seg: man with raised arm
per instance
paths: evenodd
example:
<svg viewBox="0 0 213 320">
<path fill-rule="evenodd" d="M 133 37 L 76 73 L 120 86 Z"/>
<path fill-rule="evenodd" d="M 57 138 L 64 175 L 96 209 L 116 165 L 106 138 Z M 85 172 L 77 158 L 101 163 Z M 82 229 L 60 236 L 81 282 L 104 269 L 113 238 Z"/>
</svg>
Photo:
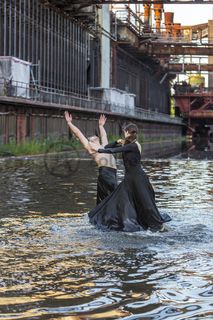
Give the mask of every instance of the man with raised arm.
<svg viewBox="0 0 213 320">
<path fill-rule="evenodd" d="M 104 146 L 108 144 L 108 140 L 106 132 L 104 126 L 106 122 L 106 117 L 103 115 L 100 116 L 99 121 L 99 127 L 101 142 L 97 135 L 92 136 L 87 139 L 84 135 L 73 123 L 72 115 L 67 111 L 65 113 L 65 118 L 69 127 L 71 131 L 80 141 L 89 154 L 90 154 L 96 163 L 99 169 L 99 173 L 97 181 L 97 205 L 106 197 L 113 192 L 117 185 L 117 170 L 115 158 L 112 154 L 101 154 L 92 150 L 90 146 L 89 141 L 97 145 L 97 147 L 103 148 Z"/>
</svg>

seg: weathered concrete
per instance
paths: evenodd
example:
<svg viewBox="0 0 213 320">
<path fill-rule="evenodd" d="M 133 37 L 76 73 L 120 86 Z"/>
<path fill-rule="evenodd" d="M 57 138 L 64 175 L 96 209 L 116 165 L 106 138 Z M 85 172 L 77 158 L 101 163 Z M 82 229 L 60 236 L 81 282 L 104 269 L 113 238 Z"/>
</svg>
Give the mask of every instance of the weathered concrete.
<svg viewBox="0 0 213 320">
<path fill-rule="evenodd" d="M 58 107 L 50 105 L 34 104 L 30 104 L 26 99 L 26 104 L 22 103 L 18 104 L 14 102 L 0 102 L 0 144 L 8 143 L 11 139 L 15 139 L 18 142 L 26 138 L 32 139 L 53 138 L 58 138 L 67 137 L 69 133 L 68 127 L 64 118 L 64 110 L 70 110 L 73 116 L 73 121 L 83 132 L 87 136 L 95 134 L 95 129 L 98 129 L 98 119 L 101 111 L 89 110 L 83 110 L 73 107 L 62 106 Z M 107 119 L 106 129 L 109 135 L 119 136 L 121 134 L 124 123 L 133 122 L 138 125 L 140 131 L 146 139 L 151 139 L 155 140 L 181 137 L 183 125 L 172 123 L 153 122 L 148 120 L 142 121 L 124 114 L 123 116 L 115 113 L 103 112 L 107 115 L 108 121 Z"/>
</svg>

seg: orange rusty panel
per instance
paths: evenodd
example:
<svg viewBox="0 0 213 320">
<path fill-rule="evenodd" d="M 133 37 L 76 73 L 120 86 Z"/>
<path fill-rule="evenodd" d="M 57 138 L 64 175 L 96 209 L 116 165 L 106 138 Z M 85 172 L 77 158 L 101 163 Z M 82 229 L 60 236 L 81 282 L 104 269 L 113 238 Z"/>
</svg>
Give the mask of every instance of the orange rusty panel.
<svg viewBox="0 0 213 320">
<path fill-rule="evenodd" d="M 180 109 L 182 113 L 187 114 L 189 113 L 190 109 L 190 98 L 188 97 L 176 97 L 175 95 L 175 103 L 178 108 L 179 106 L 179 110 Z"/>
<path fill-rule="evenodd" d="M 185 71 L 213 71 L 213 64 L 181 64 L 171 64 L 173 63 L 169 64 L 168 69 L 169 71 L 180 72 L 184 70 Z"/>
<path fill-rule="evenodd" d="M 174 23 L 172 26 L 172 36 L 175 37 L 180 37 L 181 35 L 181 24 L 179 23 Z"/>
<path fill-rule="evenodd" d="M 192 110 L 189 114 L 190 118 L 194 118 L 207 119 L 207 118 L 209 119 L 213 119 L 213 110 Z"/>
<path fill-rule="evenodd" d="M 6 124 L 6 115 L 2 115 L 1 117 L 0 115 L 0 144 L 4 144 L 4 143 L 8 142 L 5 136 L 6 134 L 5 130 Z"/>
<path fill-rule="evenodd" d="M 26 138 L 26 115 L 24 114 L 17 114 L 16 123 L 17 123 L 16 130 L 16 139 L 17 143 L 19 143 Z"/>
<path fill-rule="evenodd" d="M 174 12 L 164 12 L 164 17 L 165 25 L 170 24 L 170 25 L 173 24 Z"/>
<path fill-rule="evenodd" d="M 14 115 L 9 115 L 7 116 L 8 118 L 8 141 L 15 140 L 16 140 L 17 125 L 16 120 L 16 116 Z"/>
<path fill-rule="evenodd" d="M 166 30 L 166 32 L 170 34 L 172 32 L 172 28 L 174 13 L 172 12 L 165 12 L 164 15 L 164 21 L 166 22 L 164 22 Z"/>
<path fill-rule="evenodd" d="M 158 10 L 162 11 L 163 7 L 163 4 L 154 4 L 154 10 Z"/>
</svg>

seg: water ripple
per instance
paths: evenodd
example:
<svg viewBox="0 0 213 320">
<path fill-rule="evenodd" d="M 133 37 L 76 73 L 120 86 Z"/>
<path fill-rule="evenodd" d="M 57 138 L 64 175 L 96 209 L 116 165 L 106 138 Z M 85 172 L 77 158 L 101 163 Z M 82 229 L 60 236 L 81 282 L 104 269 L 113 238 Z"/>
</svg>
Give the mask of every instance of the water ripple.
<svg viewBox="0 0 213 320">
<path fill-rule="evenodd" d="M 0 319 L 71 319 L 75 320 L 102 319 L 123 319 L 132 320 L 141 319 L 180 320 L 187 319 L 213 319 L 212 256 L 212 233 L 213 225 L 212 212 L 213 178 L 212 161 L 200 161 L 172 159 L 170 160 L 147 160 L 143 162 L 144 169 L 148 172 L 156 192 L 157 203 L 161 211 L 170 214 L 173 219 L 165 233 L 139 232 L 133 233 L 111 232 L 101 232 L 89 224 L 86 212 L 95 205 L 96 185 L 96 177 L 93 173 L 95 168 L 89 169 L 85 160 L 80 166 L 78 175 L 68 179 L 50 176 L 45 171 L 40 160 L 0 163 L 0 169 L 3 173 L 2 178 L 0 214 Z M 122 164 L 119 165 L 119 179 L 122 179 Z"/>
</svg>

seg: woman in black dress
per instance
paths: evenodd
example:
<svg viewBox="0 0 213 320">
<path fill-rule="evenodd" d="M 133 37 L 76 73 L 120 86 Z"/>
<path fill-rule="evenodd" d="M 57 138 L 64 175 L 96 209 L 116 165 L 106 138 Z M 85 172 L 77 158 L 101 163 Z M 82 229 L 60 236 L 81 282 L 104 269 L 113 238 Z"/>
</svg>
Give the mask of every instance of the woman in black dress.
<svg viewBox="0 0 213 320">
<path fill-rule="evenodd" d="M 159 231 L 163 231 L 163 223 L 171 220 L 170 215 L 162 215 L 158 210 L 155 201 L 155 196 L 153 188 L 146 174 L 141 167 L 141 147 L 137 140 L 137 126 L 133 124 L 129 124 L 124 129 L 124 141 L 119 140 L 113 143 L 107 145 L 103 148 L 98 148 L 94 144 L 90 144 L 92 149 L 101 153 L 108 153 L 112 154 L 117 153 L 122 153 L 123 160 L 125 168 L 125 174 L 124 179 L 118 186 L 113 193 L 106 198 L 96 207 L 88 213 L 90 222 L 97 227 L 103 230 L 115 230 L 131 232 L 143 230 Z"/>
</svg>

